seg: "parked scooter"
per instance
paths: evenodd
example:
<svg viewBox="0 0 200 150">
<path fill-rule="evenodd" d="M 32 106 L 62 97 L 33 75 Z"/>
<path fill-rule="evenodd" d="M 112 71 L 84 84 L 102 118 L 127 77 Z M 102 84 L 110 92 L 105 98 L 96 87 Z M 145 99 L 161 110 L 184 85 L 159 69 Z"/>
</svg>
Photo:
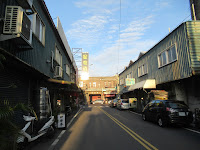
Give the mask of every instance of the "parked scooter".
<svg viewBox="0 0 200 150">
<path fill-rule="evenodd" d="M 38 120 L 38 118 L 35 112 L 33 112 L 34 116 L 34 117 L 30 115 L 26 116 L 27 115 L 23 115 L 23 118 L 26 122 L 24 127 L 19 131 L 20 135 L 17 139 L 17 143 L 19 147 L 19 149 L 23 149 L 29 141 L 30 142 L 34 141 L 45 134 L 47 137 L 51 137 L 54 133 L 54 127 L 53 127 L 55 119 L 53 115 L 52 114 L 50 99 L 50 98 L 49 94 L 45 94 L 47 93 L 45 88 L 45 92 L 44 91 L 44 87 L 42 90 L 41 88 L 41 94 L 42 92 L 45 93 L 44 96 L 40 96 L 41 100 L 39 101 L 42 102 L 41 108 L 40 111 L 40 120 Z M 49 117 L 47 117 L 48 115 L 49 113 Z M 45 111 L 44 109 L 45 107 Z"/>
<path fill-rule="evenodd" d="M 29 116 L 25 116 L 25 114 L 23 117 L 26 122 L 27 122 L 23 129 L 20 131 L 20 135 L 17 140 L 17 143 L 31 142 L 37 139 L 47 133 L 49 134 L 54 131 L 53 125 L 55 118 L 54 120 L 54 116 L 49 117 L 48 120 L 43 121 L 38 123 L 37 121 L 35 124 L 37 125 L 34 125 L 34 121 L 36 120 L 36 117 Z M 31 130 L 29 129 L 30 127 L 31 129 Z"/>
</svg>

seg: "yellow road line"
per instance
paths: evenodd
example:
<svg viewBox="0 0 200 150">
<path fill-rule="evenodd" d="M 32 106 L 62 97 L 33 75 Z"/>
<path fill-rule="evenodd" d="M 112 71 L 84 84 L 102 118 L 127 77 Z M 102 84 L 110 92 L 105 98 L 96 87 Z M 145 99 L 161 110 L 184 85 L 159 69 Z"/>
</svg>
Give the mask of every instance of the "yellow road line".
<svg viewBox="0 0 200 150">
<path fill-rule="evenodd" d="M 99 109 L 103 112 L 111 119 L 123 129 L 132 137 L 147 149 L 147 150 L 151 150 L 151 148 L 154 150 L 158 150 L 158 149 L 144 139 L 136 133 L 122 123 L 112 116 L 102 109 L 100 107 Z"/>
</svg>

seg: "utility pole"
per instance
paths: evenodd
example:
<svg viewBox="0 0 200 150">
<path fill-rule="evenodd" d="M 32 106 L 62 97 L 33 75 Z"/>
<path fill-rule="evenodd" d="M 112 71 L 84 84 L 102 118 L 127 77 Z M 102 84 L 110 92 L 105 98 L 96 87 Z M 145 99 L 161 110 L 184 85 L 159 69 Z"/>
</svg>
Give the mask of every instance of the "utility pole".
<svg viewBox="0 0 200 150">
<path fill-rule="evenodd" d="M 78 77 L 77 75 L 78 79 L 78 83 L 79 81 L 80 76 L 82 69 L 81 71 L 82 65 L 82 48 L 72 48 L 72 52 L 73 54 L 74 60 L 76 63 L 78 71 Z"/>
<path fill-rule="evenodd" d="M 195 20 L 200 20 L 200 0 L 190 0 L 190 2 L 191 16 L 192 20 L 197 21 Z"/>
</svg>

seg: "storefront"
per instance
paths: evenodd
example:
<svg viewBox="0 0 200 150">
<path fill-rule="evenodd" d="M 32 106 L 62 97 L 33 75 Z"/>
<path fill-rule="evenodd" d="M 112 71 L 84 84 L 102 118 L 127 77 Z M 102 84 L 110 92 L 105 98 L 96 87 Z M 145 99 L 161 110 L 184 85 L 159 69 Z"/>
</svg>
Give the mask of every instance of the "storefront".
<svg viewBox="0 0 200 150">
<path fill-rule="evenodd" d="M 130 86 L 125 87 L 121 92 L 121 98 L 127 98 L 125 99 L 133 98 L 137 99 L 137 106 L 136 110 L 137 112 L 141 112 L 144 107 L 149 101 L 149 93 L 152 89 L 156 89 L 156 86 L 155 79 L 149 79 L 142 81 L 134 84 Z"/>
</svg>

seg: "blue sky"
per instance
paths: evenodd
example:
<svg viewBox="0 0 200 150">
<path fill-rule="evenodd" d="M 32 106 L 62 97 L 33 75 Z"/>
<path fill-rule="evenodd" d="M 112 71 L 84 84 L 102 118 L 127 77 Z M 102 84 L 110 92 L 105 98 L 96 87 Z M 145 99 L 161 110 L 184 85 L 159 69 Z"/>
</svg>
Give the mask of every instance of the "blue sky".
<svg viewBox="0 0 200 150">
<path fill-rule="evenodd" d="M 190 13 L 189 0 L 121 0 L 121 24 L 120 21 L 120 0 L 44 0 L 52 17 L 56 25 L 56 17 L 59 16 L 69 44 L 71 48 L 82 48 L 84 52 L 89 52 L 89 57 L 90 69 L 90 76 L 111 76 L 119 73 L 129 64 L 130 60 L 135 61 L 140 53 L 147 51 L 157 43 L 169 33 L 169 27 L 171 31 L 174 29 L 184 21 L 191 20 Z M 77 63 L 78 67 L 79 63 Z"/>
</svg>

